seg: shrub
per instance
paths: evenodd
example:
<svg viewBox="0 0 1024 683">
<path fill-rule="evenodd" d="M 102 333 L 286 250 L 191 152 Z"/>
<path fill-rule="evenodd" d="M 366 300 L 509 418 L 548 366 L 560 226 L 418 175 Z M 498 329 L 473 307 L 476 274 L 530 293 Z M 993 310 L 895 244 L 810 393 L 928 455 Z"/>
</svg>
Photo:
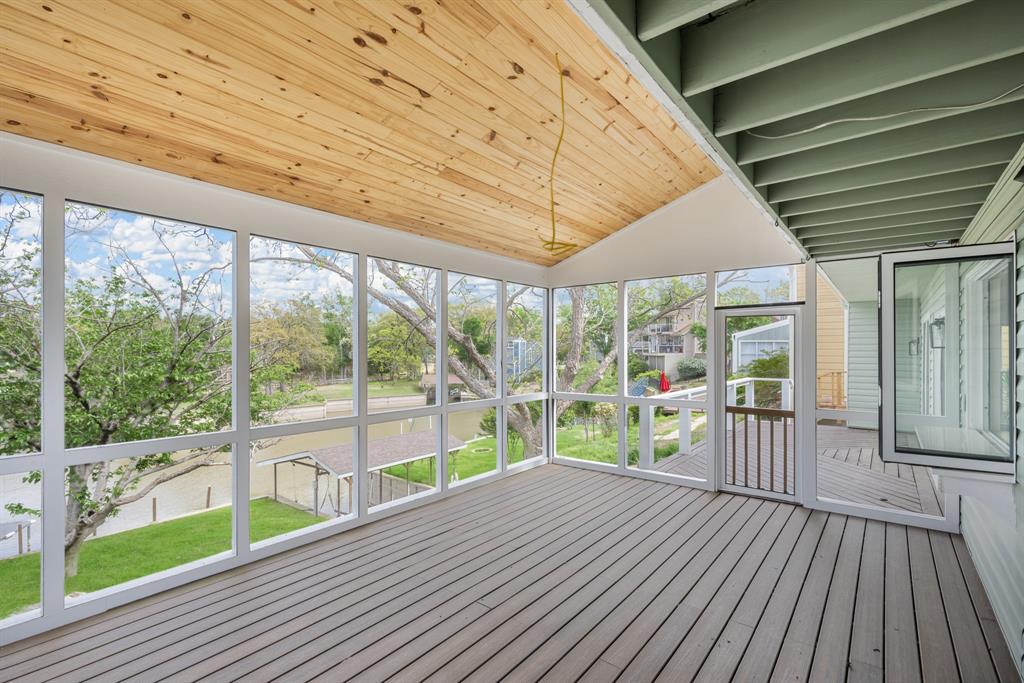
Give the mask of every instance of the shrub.
<svg viewBox="0 0 1024 683">
<path fill-rule="evenodd" d="M 680 379 L 685 380 L 695 379 L 705 377 L 707 373 L 707 360 L 700 358 L 684 358 L 677 362 L 676 369 Z"/>
</svg>

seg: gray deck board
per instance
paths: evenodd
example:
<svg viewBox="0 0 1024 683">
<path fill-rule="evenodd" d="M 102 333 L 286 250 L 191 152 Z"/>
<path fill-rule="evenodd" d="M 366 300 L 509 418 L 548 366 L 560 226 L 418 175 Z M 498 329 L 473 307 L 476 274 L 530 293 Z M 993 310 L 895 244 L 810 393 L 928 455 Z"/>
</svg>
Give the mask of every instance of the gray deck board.
<svg viewBox="0 0 1024 683">
<path fill-rule="evenodd" d="M 0 680 L 121 681 L 336 681 L 359 680 L 737 681 L 782 680 L 914 681 L 920 680 L 1013 681 L 1017 673 L 960 537 L 799 508 L 790 505 L 553 465 L 539 468 L 166 592 L 4 648 L 0 653 Z M 889 474 L 870 458 L 864 461 L 871 475 Z"/>
</svg>

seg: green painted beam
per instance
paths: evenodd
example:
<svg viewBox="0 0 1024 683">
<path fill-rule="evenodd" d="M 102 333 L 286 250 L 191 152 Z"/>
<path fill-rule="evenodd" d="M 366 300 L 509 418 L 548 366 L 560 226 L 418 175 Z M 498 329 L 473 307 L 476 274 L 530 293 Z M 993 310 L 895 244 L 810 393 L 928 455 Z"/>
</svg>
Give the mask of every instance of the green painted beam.
<svg viewBox="0 0 1024 683">
<path fill-rule="evenodd" d="M 1024 26 L 1024 3 L 1019 0 L 976 0 L 968 4 L 833 49 L 812 58 L 801 60 L 726 85 L 717 89 L 715 135 L 734 133 L 988 62 L 1024 52 L 1021 26 Z"/>
<path fill-rule="evenodd" d="M 827 237 L 840 234 L 851 234 L 859 232 L 867 232 L 951 221 L 970 221 L 974 217 L 981 205 L 977 204 L 972 206 L 941 209 L 902 215 L 877 218 L 811 227 L 797 232 L 797 238 L 803 242 L 822 237 Z"/>
<path fill-rule="evenodd" d="M 1021 143 L 1022 138 L 1007 138 L 949 150 L 835 172 L 771 185 L 767 189 L 767 201 L 772 202 L 782 202 L 790 200 L 920 178 L 963 170 L 1008 163 Z"/>
<path fill-rule="evenodd" d="M 690 96 L 744 78 L 961 5 L 970 0 L 903 0 L 899 1 L 793 0 L 770 2 L 760 0 L 735 9 L 707 23 L 681 29 L 683 50 L 683 95 Z"/>
<path fill-rule="evenodd" d="M 721 140 L 713 135 L 710 127 L 703 117 L 707 112 L 698 113 L 687 99 L 672 84 L 638 39 L 635 27 L 636 21 L 635 0 L 567 0 L 572 7 L 594 30 L 598 36 L 623 62 L 627 68 L 653 95 L 697 142 L 703 141 L 711 158 L 720 166 L 724 174 L 733 179 L 767 215 L 784 235 L 796 244 L 795 238 L 778 216 L 772 206 L 752 184 L 748 176 L 735 161 L 732 153 L 726 150 Z M 797 249 L 804 255 L 803 249 L 797 245 Z"/>
<path fill-rule="evenodd" d="M 637 34 L 641 41 L 647 41 L 725 8 L 734 3 L 736 0 L 637 0 L 636 18 L 637 22 Z"/>
<path fill-rule="evenodd" d="M 1024 53 L 941 76 L 787 119 L 755 130 L 758 135 L 777 136 L 802 131 L 807 132 L 780 139 L 768 139 L 756 137 L 748 132 L 740 133 L 737 161 L 744 164 L 786 155 L 963 113 L 963 110 L 940 109 L 951 105 L 983 103 L 1007 92 L 1024 81 Z M 921 111 L 873 120 L 847 121 L 815 130 L 810 130 L 821 124 L 853 118 L 868 118 L 928 107 L 941 108 L 930 111 Z M 996 101 L 983 106 L 993 106 L 1024 99 L 1024 87 Z"/>
<path fill-rule="evenodd" d="M 756 187 L 812 176 L 979 143 L 985 141 L 1024 135 L 1024 101 L 1002 105 L 877 134 L 869 137 L 840 142 L 830 146 L 767 160 L 755 164 L 754 179 Z"/>
<path fill-rule="evenodd" d="M 958 240 L 963 234 L 963 230 L 955 230 L 947 232 L 926 234 L 906 237 L 896 237 L 871 241 L 836 244 L 809 250 L 812 257 L 816 258 L 827 257 L 833 257 L 846 254 L 864 254 L 882 251 L 890 251 L 929 247 L 939 242 Z"/>
<path fill-rule="evenodd" d="M 816 237 L 801 239 L 801 243 L 809 250 L 842 243 L 870 241 L 884 238 L 903 237 L 965 230 L 971 219 L 965 218 L 947 221 L 940 221 L 862 231 L 848 232 L 842 232 Z"/>
<path fill-rule="evenodd" d="M 1024 145 L 1022 145 L 997 182 L 986 201 L 965 232 L 964 243 L 981 243 L 999 241 L 1019 227 L 1024 225 L 1024 183 L 1019 175 L 1024 167 Z"/>
<path fill-rule="evenodd" d="M 990 166 L 877 186 L 798 199 L 781 203 L 779 207 L 780 215 L 787 218 L 796 215 L 870 205 L 889 201 L 920 197 L 972 188 L 990 188 L 998 179 L 1003 167 L 1001 163 Z"/>
<path fill-rule="evenodd" d="M 792 231 L 816 226 L 836 224 L 875 218 L 913 214 L 917 212 L 967 206 L 978 206 L 985 202 L 991 187 L 980 187 L 938 194 L 894 200 L 861 206 L 797 215 L 787 218 L 787 223 Z"/>
</svg>

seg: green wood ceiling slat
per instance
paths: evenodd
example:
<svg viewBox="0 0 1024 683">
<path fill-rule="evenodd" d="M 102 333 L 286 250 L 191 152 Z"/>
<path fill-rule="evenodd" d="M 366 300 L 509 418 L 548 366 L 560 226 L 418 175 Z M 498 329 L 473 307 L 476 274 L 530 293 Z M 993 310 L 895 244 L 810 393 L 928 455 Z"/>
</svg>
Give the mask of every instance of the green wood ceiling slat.
<svg viewBox="0 0 1024 683">
<path fill-rule="evenodd" d="M 687 97 L 839 46 L 963 4 L 969 0 L 904 0 L 897 2 L 852 2 L 848 0 L 788 0 L 784 2 L 754 2 L 730 11 L 710 22 L 682 28 L 683 94 Z"/>
<path fill-rule="evenodd" d="M 1019 0 L 976 0 L 970 3 L 870 37 L 725 85 L 717 90 L 715 134 L 737 132 L 998 59 L 1024 53 L 1020 27 L 1024 25 L 1024 3 Z"/>
<path fill-rule="evenodd" d="M 794 230 L 823 225 L 836 224 L 888 216 L 911 215 L 918 212 L 955 207 L 982 205 L 988 195 L 990 187 L 985 186 L 932 195 L 913 197 L 846 208 L 791 216 L 787 220 L 789 227 Z"/>
<path fill-rule="evenodd" d="M 921 197 L 970 188 L 987 188 L 992 186 L 998 179 L 1004 166 L 1000 163 L 995 165 L 877 186 L 788 201 L 779 206 L 779 214 L 786 217 L 802 214 L 865 206 L 909 198 Z"/>
<path fill-rule="evenodd" d="M 828 173 L 1002 138 L 1012 137 L 1024 134 L 1024 101 L 1006 104 L 933 121 L 906 128 L 893 130 L 783 157 L 774 158 L 755 164 L 754 185 L 760 186 Z"/>
<path fill-rule="evenodd" d="M 917 109 L 984 102 L 1008 91 L 1021 83 L 1024 72 L 1024 54 L 963 70 L 798 116 L 753 130 L 759 134 L 773 136 L 808 130 L 821 124 L 848 118 L 869 117 Z M 848 121 L 784 139 L 767 139 L 755 137 L 745 132 L 739 134 L 737 161 L 745 164 L 816 148 L 831 144 L 960 114 L 963 110 L 919 111 L 894 117 L 863 121 Z M 1024 98 L 1024 89 L 1020 89 L 987 106 L 996 106 Z"/>
</svg>

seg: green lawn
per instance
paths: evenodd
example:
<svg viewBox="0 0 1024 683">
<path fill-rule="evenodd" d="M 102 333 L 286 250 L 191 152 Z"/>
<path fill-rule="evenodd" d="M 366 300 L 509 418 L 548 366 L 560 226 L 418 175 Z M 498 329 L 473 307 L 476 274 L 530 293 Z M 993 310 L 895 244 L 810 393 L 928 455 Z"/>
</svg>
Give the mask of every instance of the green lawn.
<svg viewBox="0 0 1024 683">
<path fill-rule="evenodd" d="M 617 431 L 606 437 L 602 435 L 599 427 L 591 426 L 589 441 L 587 439 L 582 425 L 556 429 L 556 453 L 561 456 L 596 462 L 615 464 L 617 460 Z M 678 415 L 661 415 L 655 417 L 654 436 L 663 436 L 671 433 L 678 428 Z M 639 424 L 631 423 L 627 430 L 628 460 L 630 465 L 636 465 L 638 460 Z M 677 444 L 673 441 L 655 445 L 655 461 L 673 455 L 678 452 Z M 705 439 L 706 426 L 703 424 L 693 428 L 691 440 L 695 442 Z"/>
<path fill-rule="evenodd" d="M 422 393 L 417 380 L 401 380 L 392 382 L 381 382 L 371 381 L 368 386 L 368 398 L 392 396 L 413 395 Z M 310 393 L 321 397 L 326 401 L 352 398 L 352 383 L 347 383 L 318 386 Z"/>
<path fill-rule="evenodd" d="M 80 551 L 78 575 L 66 581 L 65 592 L 91 592 L 181 565 L 231 549 L 232 528 L 231 507 L 225 507 L 209 511 L 89 540 Z M 39 602 L 39 553 L 33 553 L 0 561 L 0 614 L 1 619 Z M 258 499 L 250 502 L 251 541 L 255 542 L 308 526 L 319 521 L 309 513 L 266 499 Z"/>
<path fill-rule="evenodd" d="M 449 473 L 457 473 L 460 481 L 475 476 L 497 470 L 496 437 L 486 437 L 467 444 L 465 448 L 449 454 Z M 412 482 L 433 485 L 435 473 L 430 457 L 409 463 L 409 477 Z M 513 464 L 523 460 L 523 443 L 517 439 L 508 453 L 508 463 Z M 385 474 L 404 480 L 406 476 L 406 465 L 399 465 L 384 470 Z"/>
</svg>

